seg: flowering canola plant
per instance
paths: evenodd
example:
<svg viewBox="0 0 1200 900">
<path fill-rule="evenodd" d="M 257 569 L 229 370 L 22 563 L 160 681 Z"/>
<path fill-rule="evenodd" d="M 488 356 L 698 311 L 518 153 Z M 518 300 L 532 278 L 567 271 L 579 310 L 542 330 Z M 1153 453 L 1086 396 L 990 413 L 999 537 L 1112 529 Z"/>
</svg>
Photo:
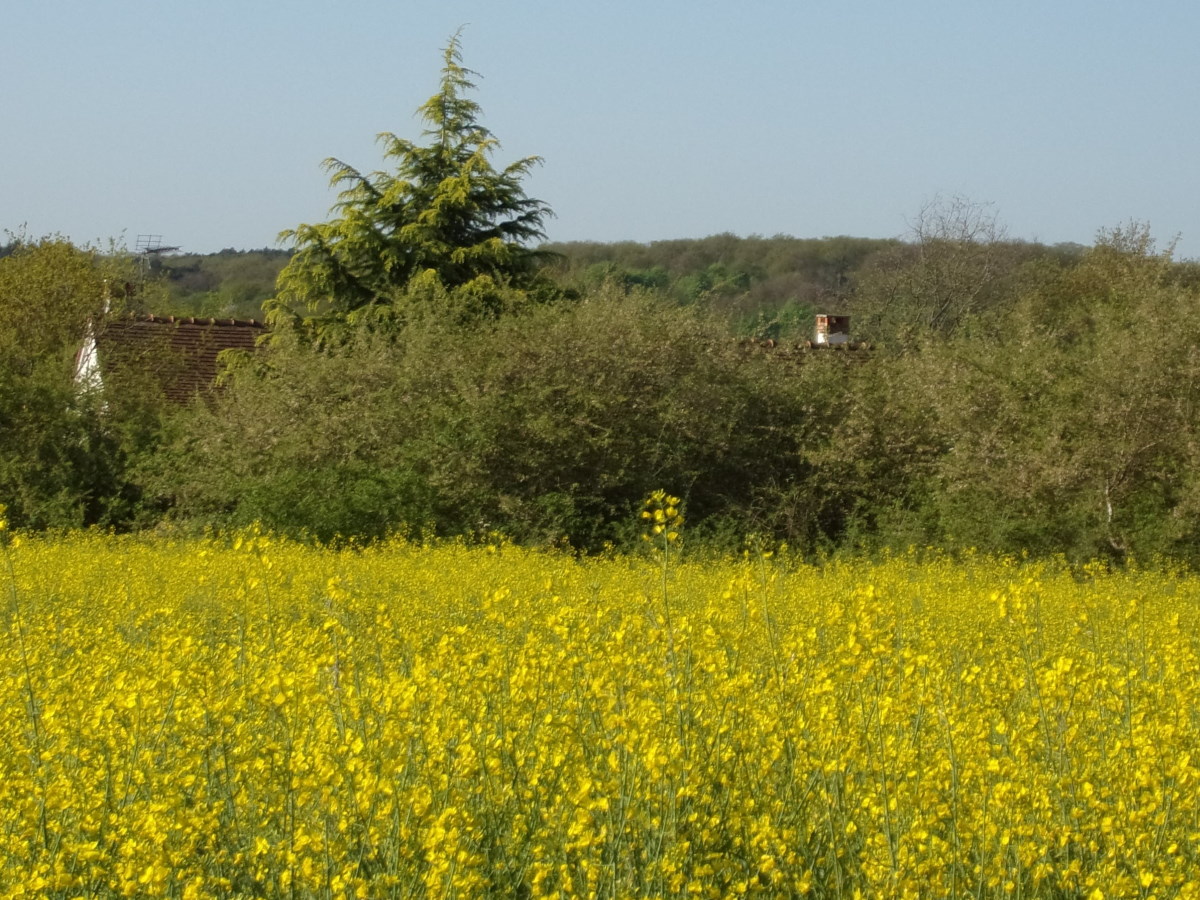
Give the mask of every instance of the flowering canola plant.
<svg viewBox="0 0 1200 900">
<path fill-rule="evenodd" d="M 910 557 L 813 567 L 752 553 L 742 560 L 578 559 L 516 548 L 395 543 L 336 553 L 247 534 L 227 540 L 17 536 L 3 547 L 0 664 L 0 897 L 789 897 L 1186 897 L 1200 894 L 1200 715 L 1200 580 L 1172 573 L 1073 573 L 1052 565 Z M 650 507 L 650 523 L 667 525 L 672 503 Z"/>
</svg>

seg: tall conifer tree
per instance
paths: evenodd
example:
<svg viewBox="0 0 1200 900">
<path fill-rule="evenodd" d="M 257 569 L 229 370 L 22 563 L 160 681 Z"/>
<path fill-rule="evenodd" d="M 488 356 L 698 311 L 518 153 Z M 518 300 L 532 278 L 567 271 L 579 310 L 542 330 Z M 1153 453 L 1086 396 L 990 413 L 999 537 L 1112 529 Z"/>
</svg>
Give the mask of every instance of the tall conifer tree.
<svg viewBox="0 0 1200 900">
<path fill-rule="evenodd" d="M 445 48 L 440 88 L 419 110 L 429 143 L 423 147 L 390 133 L 379 134 L 385 159 L 395 162 L 395 170 L 364 173 L 333 157 L 323 163 L 339 193 L 332 221 L 304 225 L 282 232 L 279 239 L 293 243 L 297 252 L 279 276 L 276 297 L 266 303 L 268 318 L 274 325 L 299 325 L 320 341 L 338 327 L 374 316 L 388 317 L 406 288 L 420 287 L 475 298 L 482 311 L 491 308 L 488 299 L 507 289 L 526 290 L 535 283 L 540 253 L 527 243 L 545 237 L 543 221 L 552 214 L 547 204 L 526 196 L 522 183 L 541 157 L 525 157 L 498 171 L 489 160 L 499 143 L 479 121 L 481 107 L 468 96 L 475 73 L 463 66 L 458 32 Z"/>
</svg>

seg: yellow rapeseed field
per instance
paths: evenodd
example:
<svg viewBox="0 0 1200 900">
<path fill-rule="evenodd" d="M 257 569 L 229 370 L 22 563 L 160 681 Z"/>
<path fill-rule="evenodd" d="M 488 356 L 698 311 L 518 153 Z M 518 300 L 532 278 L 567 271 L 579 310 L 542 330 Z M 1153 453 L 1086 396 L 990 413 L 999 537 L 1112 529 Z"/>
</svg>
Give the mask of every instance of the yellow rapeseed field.
<svg viewBox="0 0 1200 900">
<path fill-rule="evenodd" d="M 1200 579 L 1167 572 L 1072 572 L 1058 565 L 910 557 L 812 567 L 760 554 L 729 561 L 676 561 L 671 506 L 647 507 L 664 539 L 646 558 L 585 559 L 513 547 L 393 543 L 362 550 L 318 550 L 250 533 L 226 539 L 5 536 L 0 572 L 0 897 L 516 897 L 1183 897 L 1200 895 Z"/>
</svg>

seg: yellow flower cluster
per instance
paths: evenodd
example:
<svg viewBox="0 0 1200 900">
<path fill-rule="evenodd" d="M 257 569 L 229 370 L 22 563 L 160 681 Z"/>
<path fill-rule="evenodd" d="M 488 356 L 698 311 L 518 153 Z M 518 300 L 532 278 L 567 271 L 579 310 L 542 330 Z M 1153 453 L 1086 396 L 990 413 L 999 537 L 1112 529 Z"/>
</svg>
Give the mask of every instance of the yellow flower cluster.
<svg viewBox="0 0 1200 900">
<path fill-rule="evenodd" d="M 991 561 L 899 560 L 808 568 L 781 558 L 676 563 L 667 574 L 672 634 L 661 623 L 663 571 L 648 560 L 585 560 L 512 548 L 397 543 L 367 550 L 319 551 L 249 533 L 235 542 L 89 537 L 29 538 L 3 550 L 12 563 L 0 651 L 0 897 L 777 897 L 1186 897 L 1200 894 L 1200 579 L 1165 573 L 1081 573 Z"/>
<path fill-rule="evenodd" d="M 685 519 L 680 511 L 681 501 L 678 497 L 671 496 L 661 489 L 650 494 L 644 502 L 641 516 L 651 529 L 643 534 L 643 540 L 652 541 L 657 538 L 669 543 L 677 541 Z"/>
</svg>

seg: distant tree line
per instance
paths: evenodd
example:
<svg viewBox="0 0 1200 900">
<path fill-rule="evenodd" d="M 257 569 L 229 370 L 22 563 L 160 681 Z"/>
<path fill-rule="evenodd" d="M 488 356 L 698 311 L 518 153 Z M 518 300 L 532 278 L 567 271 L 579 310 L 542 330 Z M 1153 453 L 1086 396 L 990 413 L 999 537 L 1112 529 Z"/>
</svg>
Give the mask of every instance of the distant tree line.
<svg viewBox="0 0 1200 900">
<path fill-rule="evenodd" d="M 0 263 L 0 496 L 15 527 L 206 528 L 258 523 L 319 541 L 392 535 L 489 536 L 596 551 L 632 545 L 643 497 L 660 487 L 685 498 L 690 544 L 738 548 L 744 541 L 783 542 L 810 556 L 926 545 L 1002 553 L 1064 554 L 1072 559 L 1200 559 L 1200 268 L 1156 247 L 1147 227 L 1135 223 L 1100 233 L 1093 246 L 1042 246 L 1007 239 L 987 208 L 952 198 L 929 206 L 906 240 L 718 236 L 647 244 L 537 244 L 548 209 L 521 190 L 532 159 L 493 168 L 494 139 L 479 124 L 455 38 L 446 51 L 441 88 L 425 107 L 426 145 L 383 137 L 390 172 L 365 174 L 338 160 L 327 165 L 342 194 L 328 222 L 293 229 L 291 251 L 163 260 L 163 277 L 115 297 L 110 286 L 139 278 L 134 260 L 72 247 L 56 239 L 20 242 Z M 205 281 L 208 261 L 273 282 L 264 310 L 274 324 L 270 345 L 256 357 L 231 360 L 224 389 L 209 401 L 174 408 L 132 374 L 95 397 L 72 384 L 73 353 L 90 322 L 122 310 L 222 293 L 224 280 Z M 869 350 L 805 348 L 816 310 L 847 313 Z M 228 316 L 237 304 L 192 311 Z M 187 276 L 203 291 L 180 293 Z"/>
<path fill-rule="evenodd" d="M 278 274 L 292 256 L 291 250 L 269 249 L 242 251 L 228 248 L 214 254 L 171 254 L 154 259 L 150 275 L 161 280 L 167 290 L 166 307 L 155 312 L 203 316 L 263 320 L 263 302 L 274 296 Z"/>
<path fill-rule="evenodd" d="M 980 277 L 994 294 L 998 280 L 1036 258 L 1077 262 L 1085 248 L 1074 244 L 1051 246 L 996 238 L 983 245 L 915 233 L 904 240 L 842 237 L 798 238 L 785 235 L 740 237 L 728 233 L 693 239 L 606 243 L 592 242 L 542 243 L 539 248 L 543 273 L 562 287 L 582 293 L 607 283 L 625 290 L 647 289 L 681 305 L 698 305 L 720 316 L 738 335 L 768 338 L 802 338 L 810 335 L 815 312 L 857 312 L 859 333 L 893 330 L 902 324 L 875 321 L 883 312 L 889 278 L 910 277 L 910 262 L 921 261 L 930 270 L 932 257 L 968 245 L 987 249 L 973 262 L 960 257 L 958 277 Z M 153 272 L 165 281 L 168 311 L 181 314 L 263 319 L 263 303 L 276 296 L 276 279 L 292 257 L 292 250 L 272 249 L 241 251 L 230 249 L 207 255 L 174 254 L 155 261 Z M 946 282 L 939 289 L 951 294 L 956 287 Z M 901 313 L 899 308 L 889 311 L 893 318 Z"/>
</svg>

